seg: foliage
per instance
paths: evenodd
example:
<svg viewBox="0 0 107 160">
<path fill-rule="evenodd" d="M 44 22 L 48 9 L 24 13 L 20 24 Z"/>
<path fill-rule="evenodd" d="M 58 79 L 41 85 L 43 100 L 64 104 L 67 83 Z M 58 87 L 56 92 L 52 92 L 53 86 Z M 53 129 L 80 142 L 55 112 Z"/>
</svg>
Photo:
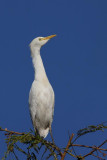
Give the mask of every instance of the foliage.
<svg viewBox="0 0 107 160">
<path fill-rule="evenodd" d="M 105 157 L 107 154 L 105 153 L 107 150 L 107 149 L 101 148 L 106 142 L 107 144 L 107 140 L 106 140 L 101 144 L 98 147 L 94 146 L 89 146 L 78 144 L 73 143 L 76 142 L 78 138 L 88 133 L 99 131 L 99 130 L 104 131 L 104 129 L 107 129 L 107 126 L 104 125 L 104 123 L 101 124 L 97 125 L 92 125 L 82 129 L 80 129 L 75 137 L 73 133 L 69 138 L 69 140 L 66 147 L 62 148 L 60 148 L 54 143 L 47 141 L 36 134 L 32 131 L 31 131 L 27 133 L 22 133 L 6 130 L 8 129 L 2 129 L 0 126 L 0 131 L 4 132 L 6 137 L 5 141 L 7 145 L 7 151 L 6 151 L 4 156 L 2 159 L 2 160 L 6 160 L 9 155 L 9 154 L 13 154 L 14 158 L 17 160 L 19 159 L 17 155 L 16 156 L 16 151 L 18 151 L 23 154 L 25 155 L 27 160 L 37 160 L 38 156 L 38 155 L 41 151 L 42 148 L 42 152 L 41 159 L 49 159 L 52 157 L 56 160 L 60 160 L 58 159 L 64 160 L 66 157 L 68 155 L 75 159 L 80 160 L 84 160 L 87 158 L 85 157 L 93 156 L 98 159 L 104 159 L 101 157 Z M 91 148 L 91 151 L 88 153 L 81 156 L 76 154 L 74 149 L 75 147 L 79 147 Z M 96 155 L 96 151 L 98 153 L 99 151 L 100 155 L 99 157 L 97 153 Z M 23 149 L 24 147 L 22 146 L 24 146 L 27 148 Z M 20 148 L 20 144 L 22 144 L 21 146 Z M 43 151 L 44 148 L 44 153 Z"/>
</svg>

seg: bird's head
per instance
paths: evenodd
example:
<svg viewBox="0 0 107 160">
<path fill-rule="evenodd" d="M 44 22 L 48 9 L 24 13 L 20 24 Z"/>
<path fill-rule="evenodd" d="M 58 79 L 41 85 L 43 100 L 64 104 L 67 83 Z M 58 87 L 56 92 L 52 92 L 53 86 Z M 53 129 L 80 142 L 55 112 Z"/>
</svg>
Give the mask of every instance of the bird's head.
<svg viewBox="0 0 107 160">
<path fill-rule="evenodd" d="M 39 49 L 44 45 L 52 38 L 56 36 L 57 35 L 50 35 L 52 36 L 44 37 L 38 37 L 32 40 L 29 46 L 30 46 L 31 51 L 33 52 L 37 49 L 41 50 Z"/>
</svg>

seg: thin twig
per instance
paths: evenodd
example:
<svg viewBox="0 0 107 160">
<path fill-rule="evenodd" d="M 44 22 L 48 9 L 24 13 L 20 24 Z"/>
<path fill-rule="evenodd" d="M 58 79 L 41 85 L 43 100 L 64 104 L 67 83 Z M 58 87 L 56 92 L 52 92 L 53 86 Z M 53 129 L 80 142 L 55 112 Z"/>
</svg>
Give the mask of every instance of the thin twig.
<svg viewBox="0 0 107 160">
<path fill-rule="evenodd" d="M 61 152 L 60 148 L 59 148 L 55 145 L 51 144 L 51 145 L 59 154 L 60 155 L 62 156 L 62 152 Z"/>
<path fill-rule="evenodd" d="M 47 144 L 57 151 L 58 152 L 61 157 L 62 155 L 62 153 L 59 147 L 58 147 L 54 144 L 50 142 L 44 140 L 45 142 L 45 144 Z"/>
<path fill-rule="evenodd" d="M 107 149 L 105 149 L 93 146 L 82 145 L 78 144 L 72 144 L 72 146 L 81 147 L 90 148 L 98 150 L 107 151 Z"/>
<path fill-rule="evenodd" d="M 99 151 L 104 157 L 107 156 L 107 154 L 102 152 L 100 149 Z"/>
<path fill-rule="evenodd" d="M 61 160 L 64 160 L 64 158 L 68 150 L 72 140 L 74 136 L 74 134 L 72 134 L 65 149 L 64 152 L 61 157 Z"/>
<path fill-rule="evenodd" d="M 17 160 L 19 160 L 17 156 L 14 151 L 13 149 L 13 153 L 16 159 Z"/>
<path fill-rule="evenodd" d="M 107 140 L 105 140 L 102 144 L 97 147 L 87 154 L 82 157 L 84 158 L 88 156 L 94 154 L 92 153 L 96 151 L 97 149 L 98 151 L 98 147 L 99 148 L 105 144 L 106 142 L 107 144 Z"/>
<path fill-rule="evenodd" d="M 104 159 L 100 157 L 93 154 L 91 155 L 99 159 L 104 160 Z"/>
<path fill-rule="evenodd" d="M 13 131 L 7 130 L 7 128 L 4 129 L 0 128 L 0 131 L 4 131 L 9 133 L 10 134 L 14 134 L 23 135 L 24 133 L 15 132 Z"/>
</svg>

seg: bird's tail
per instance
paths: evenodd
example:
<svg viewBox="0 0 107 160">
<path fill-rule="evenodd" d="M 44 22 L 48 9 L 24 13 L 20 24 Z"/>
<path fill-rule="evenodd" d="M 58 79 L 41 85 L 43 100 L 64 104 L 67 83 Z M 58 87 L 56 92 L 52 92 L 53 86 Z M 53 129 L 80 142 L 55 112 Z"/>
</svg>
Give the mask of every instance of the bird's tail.
<svg viewBox="0 0 107 160">
<path fill-rule="evenodd" d="M 39 133 L 40 137 L 46 138 L 47 134 L 48 136 L 49 128 L 43 129 L 45 128 L 41 128 L 40 130 L 39 128 Z"/>
</svg>

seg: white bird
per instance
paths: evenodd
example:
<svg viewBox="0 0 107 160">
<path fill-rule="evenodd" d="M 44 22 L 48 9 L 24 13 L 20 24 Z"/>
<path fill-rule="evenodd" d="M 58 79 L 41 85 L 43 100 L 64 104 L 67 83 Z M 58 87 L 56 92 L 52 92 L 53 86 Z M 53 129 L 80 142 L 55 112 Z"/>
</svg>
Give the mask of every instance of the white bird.
<svg viewBox="0 0 107 160">
<path fill-rule="evenodd" d="M 48 40 L 56 36 L 57 35 L 50 35 L 52 36 L 44 37 L 38 37 L 33 40 L 32 41 L 30 44 L 31 55 L 35 73 L 34 78 L 34 80 L 31 87 L 29 95 L 29 106 L 32 122 L 35 130 L 41 137 L 45 138 L 48 134 L 49 130 L 52 138 L 51 128 L 51 125 L 53 120 L 54 108 L 54 92 L 52 87 L 47 77 L 45 70 L 40 54 L 40 50 L 42 46 L 48 42 Z"/>
</svg>

